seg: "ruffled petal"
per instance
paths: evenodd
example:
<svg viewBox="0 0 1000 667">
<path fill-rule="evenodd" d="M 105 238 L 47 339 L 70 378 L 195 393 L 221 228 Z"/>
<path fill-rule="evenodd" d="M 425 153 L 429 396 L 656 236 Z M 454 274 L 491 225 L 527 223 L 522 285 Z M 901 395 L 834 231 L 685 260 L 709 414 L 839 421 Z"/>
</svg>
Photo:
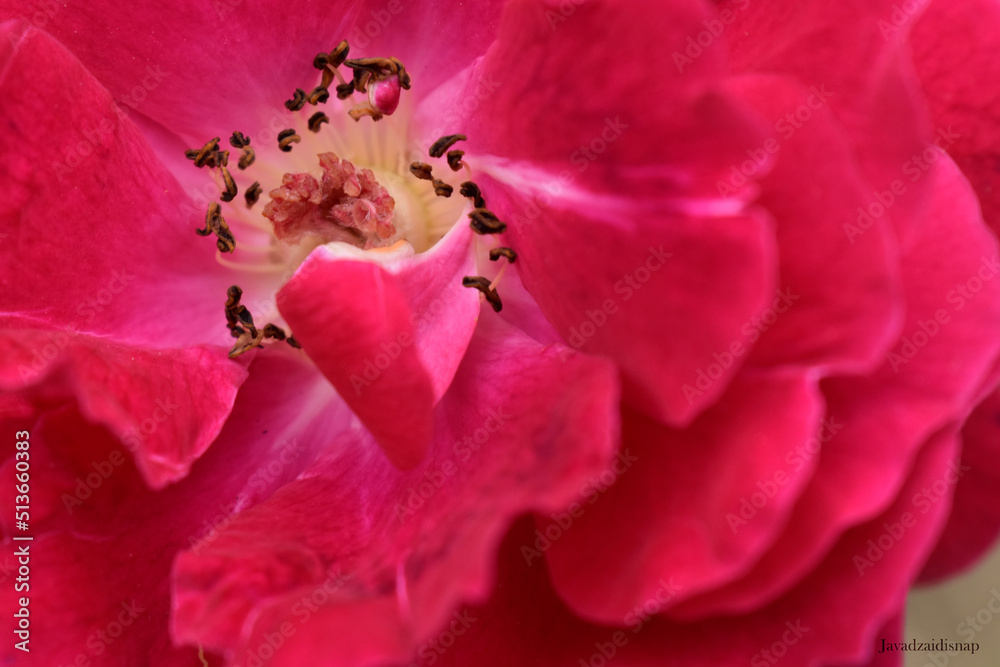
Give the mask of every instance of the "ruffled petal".
<svg viewBox="0 0 1000 667">
<path fill-rule="evenodd" d="M 1000 272 L 995 239 L 982 222 L 968 183 L 946 157 L 935 166 L 930 209 L 919 225 L 920 234 L 902 256 L 902 276 L 908 300 L 903 335 L 890 349 L 882 366 L 870 376 L 831 378 L 822 382 L 829 420 L 841 426 L 828 446 L 821 448 L 816 473 L 800 499 L 785 530 L 755 567 L 734 583 L 681 605 L 687 616 L 746 610 L 774 598 L 812 570 L 843 531 L 883 510 L 895 498 L 906 475 L 904 466 L 933 433 L 949 424 L 965 419 L 988 382 L 995 382 L 993 370 L 1000 344 L 994 333 L 1000 326 L 1000 281 L 993 280 Z"/>
<path fill-rule="evenodd" d="M 181 207 L 187 200 L 174 179 L 158 161 L 132 122 L 123 115 L 105 90 L 64 47 L 42 32 L 13 23 L 0 24 L 0 44 L 14 44 L 6 60 L 0 63 L 0 97 L 5 100 L 0 111 L 0 179 L 4 184 L 4 196 L 0 202 L 0 233 L 7 235 L 0 247 L 0 322 L 6 326 L 76 331 L 155 348 L 180 347 L 228 339 L 222 309 L 230 276 L 214 261 L 215 244 L 193 233 L 203 223 Z"/>
<path fill-rule="evenodd" d="M 380 263 L 337 258 L 330 249 L 322 248 L 314 252 L 278 294 L 278 304 L 298 341 L 379 442 L 393 462 L 405 468 L 415 466 L 423 456 L 431 436 L 433 407 L 446 391 L 471 339 L 479 309 L 478 293 L 462 286 L 461 277 L 475 272 L 469 228 L 459 226 L 432 250 L 416 258 L 388 262 L 385 269 Z"/>
<path fill-rule="evenodd" d="M 684 590 L 672 600 L 676 603 L 748 569 L 783 528 L 797 500 L 813 474 L 815 461 L 792 467 L 787 458 L 812 437 L 828 439 L 821 421 L 825 405 L 811 374 L 755 374 L 743 372 L 725 395 L 685 430 L 672 430 L 639 415 L 626 413 L 623 436 L 625 445 L 610 474 L 589 480 L 576 499 L 576 513 L 540 516 L 535 538 L 521 549 L 529 566 L 546 552 L 555 586 L 564 600 L 581 616 L 610 623 L 621 621 L 638 602 L 652 595 L 666 578 Z"/>
<path fill-rule="evenodd" d="M 482 324 L 449 391 L 440 403 L 432 447 L 426 460 L 414 471 L 400 472 L 379 455 L 369 435 L 362 428 L 342 437 L 299 480 L 287 485 L 268 502 L 243 514 L 203 552 L 181 554 L 176 563 L 174 637 L 184 643 L 200 642 L 229 651 L 241 663 L 276 631 L 287 638 L 267 665 L 296 665 L 309 656 L 323 655 L 333 664 L 356 664 L 403 659 L 451 613 L 458 600 L 484 595 L 489 584 L 493 549 L 512 517 L 530 508 L 554 511 L 568 502 L 583 481 L 606 467 L 615 447 L 617 391 L 610 365 L 552 347 L 543 348 L 494 319 Z"/>
<path fill-rule="evenodd" d="M 148 485 L 157 490 L 186 476 L 192 463 L 203 454 L 219 433 L 230 412 L 238 389 L 248 375 L 244 367 L 229 360 L 223 348 L 203 347 L 154 351 L 61 332 L 15 331 L 0 335 L 0 386 L 4 391 L 19 393 L 41 406 L 60 400 L 75 398 L 84 417 L 107 427 L 131 453 Z"/>
</svg>

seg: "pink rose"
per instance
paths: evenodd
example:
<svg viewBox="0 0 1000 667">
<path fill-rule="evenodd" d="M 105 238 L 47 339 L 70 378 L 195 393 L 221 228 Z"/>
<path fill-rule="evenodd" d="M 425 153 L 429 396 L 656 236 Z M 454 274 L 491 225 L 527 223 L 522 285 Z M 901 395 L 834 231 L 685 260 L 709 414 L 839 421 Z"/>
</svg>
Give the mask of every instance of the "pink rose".
<svg viewBox="0 0 1000 667">
<path fill-rule="evenodd" d="M 993 64 L 998 9 L 984 0 L 953 3 L 651 2 L 510 0 L 421 5 L 400 1 L 309 6 L 235 0 L 167 8 L 0 0 L 0 281 L 0 404 L 6 441 L 4 488 L 7 582 L 27 559 L 29 587 L 4 586 L 17 635 L 1 655 L 55 665 L 682 665 L 869 664 L 882 642 L 899 640 L 904 596 L 917 577 L 939 578 L 972 561 L 995 538 L 1000 520 L 995 497 L 1000 295 L 992 99 L 976 83 L 969 60 Z"/>
</svg>

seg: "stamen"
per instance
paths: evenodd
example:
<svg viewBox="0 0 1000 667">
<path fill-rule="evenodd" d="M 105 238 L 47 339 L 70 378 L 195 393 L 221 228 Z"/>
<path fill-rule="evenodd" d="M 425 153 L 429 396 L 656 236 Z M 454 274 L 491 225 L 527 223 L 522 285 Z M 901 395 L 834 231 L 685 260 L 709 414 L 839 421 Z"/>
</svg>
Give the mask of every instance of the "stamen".
<svg viewBox="0 0 1000 667">
<path fill-rule="evenodd" d="M 225 166 L 221 166 L 219 167 L 225 186 L 225 191 L 220 195 L 220 199 L 225 202 L 229 202 L 233 200 L 238 193 L 238 189 L 232 176 Z M 228 151 L 224 152 L 228 155 Z"/>
<path fill-rule="evenodd" d="M 463 168 L 464 164 L 462 158 L 466 152 L 459 150 L 453 150 L 447 152 L 447 161 L 450 167 L 454 171 L 458 171 Z"/>
<path fill-rule="evenodd" d="M 297 349 L 301 349 L 301 344 L 292 336 L 287 336 L 286 342 L 292 347 Z"/>
<path fill-rule="evenodd" d="M 484 277 L 480 276 L 465 276 L 462 280 L 462 286 L 474 288 L 481 292 L 494 310 L 496 312 L 502 311 L 502 302 L 496 290 L 490 287 L 490 281 Z"/>
<path fill-rule="evenodd" d="M 255 151 L 252 147 L 246 146 L 242 148 L 242 154 L 238 162 L 238 167 L 240 170 L 244 170 L 255 162 Z"/>
<path fill-rule="evenodd" d="M 320 111 L 311 116 L 308 121 L 308 126 L 309 130 L 315 133 L 320 131 L 322 123 L 329 123 L 329 118 L 325 113 Z"/>
<path fill-rule="evenodd" d="M 449 148 L 460 140 L 466 140 L 467 136 L 460 134 L 454 134 L 441 137 L 436 141 L 432 145 L 429 150 L 429 154 L 431 157 L 438 158 L 442 157 Z"/>
<path fill-rule="evenodd" d="M 223 167 L 228 166 L 230 151 L 226 150 L 221 152 L 217 150 L 210 155 L 206 162 L 206 165 L 213 168 L 218 167 Z"/>
<path fill-rule="evenodd" d="M 501 221 L 490 211 L 484 208 L 476 208 L 467 215 L 471 219 L 470 226 L 475 232 L 481 235 L 503 233 L 507 227 L 506 223 Z"/>
<path fill-rule="evenodd" d="M 478 209 L 486 207 L 486 203 L 478 186 L 473 181 L 465 181 L 460 186 L 460 194 L 465 197 L 470 198 L 474 200 L 474 207 Z"/>
<path fill-rule="evenodd" d="M 343 64 L 345 61 L 349 52 L 349 45 L 347 40 L 342 40 L 327 56 L 327 64 L 331 67 L 336 68 Z"/>
<path fill-rule="evenodd" d="M 200 150 L 196 149 L 185 151 L 185 155 L 190 159 L 194 160 L 195 166 L 200 168 L 206 165 L 209 160 L 218 148 L 219 137 L 215 137 L 207 142 Z"/>
<path fill-rule="evenodd" d="M 285 152 L 290 152 L 292 148 L 291 144 L 301 142 L 301 137 L 295 133 L 295 129 L 286 129 L 278 134 L 279 145 L 279 149 Z"/>
<path fill-rule="evenodd" d="M 330 95 L 327 86 L 321 85 L 313 89 L 309 94 L 306 99 L 310 104 L 315 106 L 319 103 L 324 103 L 328 100 Z"/>
<path fill-rule="evenodd" d="M 489 259 L 492 261 L 497 261 L 502 257 L 506 258 L 510 263 L 514 263 L 517 258 L 517 254 L 512 248 L 501 246 L 493 248 L 489 251 Z"/>
<path fill-rule="evenodd" d="M 314 58 L 313 63 L 313 67 L 317 69 L 322 71 L 327 69 L 328 61 L 328 54 L 322 52 L 317 54 Z"/>
<path fill-rule="evenodd" d="M 254 181 L 250 188 L 245 193 L 245 198 L 247 209 L 252 208 L 259 199 L 262 192 L 262 189 L 258 181 Z"/>
<path fill-rule="evenodd" d="M 306 100 L 306 95 L 304 89 L 296 88 L 292 98 L 284 103 L 286 108 L 291 111 L 297 111 L 303 108 Z"/>
<path fill-rule="evenodd" d="M 348 111 L 349 116 L 356 121 L 359 121 L 362 117 L 367 116 L 372 117 L 373 121 L 378 121 L 383 118 L 383 114 L 377 110 L 369 103 L 366 102 Z"/>
<path fill-rule="evenodd" d="M 227 291 L 227 298 L 224 309 L 228 328 L 231 334 L 237 341 L 229 354 L 229 358 L 234 358 L 255 347 L 259 347 L 265 340 L 272 339 L 288 342 L 293 348 L 302 348 L 293 337 L 287 335 L 282 328 L 272 323 L 265 325 L 262 330 L 258 330 L 254 324 L 252 315 L 247 308 L 240 303 L 243 292 L 239 286 L 233 284 Z"/>
<path fill-rule="evenodd" d="M 235 130 L 229 140 L 231 146 L 237 149 L 241 149 L 250 145 L 251 139 L 247 137 L 241 132 Z"/>
<path fill-rule="evenodd" d="M 434 179 L 432 182 L 437 196 L 448 197 L 452 195 L 454 188 L 443 181 L 439 179 Z"/>
<path fill-rule="evenodd" d="M 211 202 L 206 215 L 205 229 L 195 229 L 195 232 L 201 236 L 206 236 L 213 232 L 217 237 L 217 247 L 221 253 L 226 253 L 233 252 L 235 248 L 235 240 L 227 224 L 221 214 L 219 205 L 215 202 Z"/>
<path fill-rule="evenodd" d="M 432 173 L 432 168 L 429 164 L 420 162 L 413 162 L 409 167 L 410 172 L 419 179 L 433 181 Z"/>
<path fill-rule="evenodd" d="M 343 100 L 351 96 L 355 91 L 353 80 L 336 86 L 336 94 L 338 99 Z"/>
</svg>

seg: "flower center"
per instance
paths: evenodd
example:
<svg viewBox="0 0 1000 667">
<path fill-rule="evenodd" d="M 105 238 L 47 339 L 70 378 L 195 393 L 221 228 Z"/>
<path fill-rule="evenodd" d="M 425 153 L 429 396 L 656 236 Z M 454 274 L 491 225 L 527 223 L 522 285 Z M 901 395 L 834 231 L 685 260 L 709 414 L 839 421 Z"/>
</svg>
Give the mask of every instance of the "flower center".
<svg viewBox="0 0 1000 667">
<path fill-rule="evenodd" d="M 346 59 L 350 48 L 344 40 L 332 52 L 319 54 L 312 60 L 322 79 L 309 93 L 298 87 L 284 105 L 290 116 L 281 118 L 287 128 L 269 135 L 275 140 L 266 146 L 263 132 L 255 143 L 240 131 L 234 131 L 228 143 L 239 155 L 236 174 L 229 169 L 231 151 L 221 149 L 219 136 L 185 154 L 199 168 L 208 167 L 220 189 L 220 203 L 210 203 L 201 235 L 215 235 L 218 261 L 237 270 L 290 276 L 315 247 L 329 243 L 346 243 L 366 251 L 422 252 L 432 247 L 457 221 L 469 198 L 476 208 L 468 215 L 477 234 L 498 234 L 507 227 L 487 209 L 480 189 L 470 180 L 461 184 L 459 197 L 452 197 L 455 187 L 434 175 L 432 166 L 418 161 L 407 166 L 405 156 L 424 151 L 411 134 L 412 102 L 402 91 L 410 89 L 410 76 L 397 58 Z M 229 289 L 225 309 L 228 327 L 238 341 L 229 356 L 235 356 L 272 338 L 297 343 L 274 323 L 257 330 L 249 310 L 239 302 L 243 291 L 235 285 Z M 458 134 L 440 138 L 429 149 L 430 158 L 446 157 L 451 173 L 472 171 L 463 161 L 464 151 L 452 148 L 466 137 Z M 501 307 L 494 283 L 480 276 L 469 276 L 462 284 L 480 290 L 496 311 Z M 344 108 L 330 114 L 312 109 L 331 100 L 330 89 L 336 80 L 334 104 Z M 489 257 L 513 262 L 517 255 L 508 248 L 494 248 Z M 257 206 L 263 192 L 271 199 L 264 206 Z M 351 78 L 345 78 L 342 67 L 351 71 Z M 247 185 L 251 173 L 257 179 Z M 236 199 L 242 188 L 243 202 Z"/>
</svg>

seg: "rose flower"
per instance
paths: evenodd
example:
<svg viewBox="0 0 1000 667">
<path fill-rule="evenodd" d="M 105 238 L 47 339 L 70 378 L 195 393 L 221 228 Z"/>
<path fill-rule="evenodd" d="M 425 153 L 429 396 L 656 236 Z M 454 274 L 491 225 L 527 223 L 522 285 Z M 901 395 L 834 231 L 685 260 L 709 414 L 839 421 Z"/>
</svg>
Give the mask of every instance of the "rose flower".
<svg viewBox="0 0 1000 667">
<path fill-rule="evenodd" d="M 904 596 L 920 575 L 936 580 L 972 562 L 997 536 L 996 433 L 1000 305 L 995 109 L 967 62 L 994 71 L 1000 9 L 986 1 L 876 2 L 522 0 L 451 3 L 222 1 L 165 5 L 0 0 L 0 415 L 4 431 L 4 601 L 14 638 L 1 648 L 7 663 L 57 665 L 522 665 L 557 666 L 890 664 L 876 647 L 901 637 Z"/>
</svg>

